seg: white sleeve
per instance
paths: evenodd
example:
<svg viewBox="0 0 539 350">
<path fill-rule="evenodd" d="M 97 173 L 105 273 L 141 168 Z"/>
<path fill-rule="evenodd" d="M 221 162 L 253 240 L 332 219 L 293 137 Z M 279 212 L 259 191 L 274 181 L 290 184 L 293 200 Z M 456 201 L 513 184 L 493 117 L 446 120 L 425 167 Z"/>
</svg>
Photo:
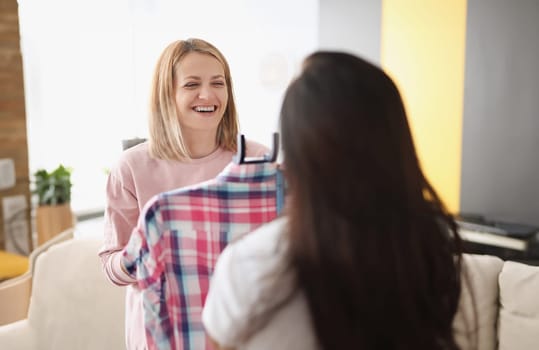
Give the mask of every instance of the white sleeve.
<svg viewBox="0 0 539 350">
<path fill-rule="evenodd" d="M 290 295 L 293 287 L 293 274 L 287 273 L 282 269 L 285 247 L 279 240 L 285 220 L 277 219 L 272 222 L 263 226 L 226 247 L 219 257 L 210 283 L 210 287 L 203 311 L 202 320 L 208 334 L 222 346 L 236 347 L 244 342 L 267 321 L 267 312 L 273 309 Z"/>
<path fill-rule="evenodd" d="M 242 270 L 242 264 L 238 263 L 237 252 L 237 248 L 235 244 L 230 244 L 222 253 L 219 257 L 211 282 L 209 292 L 206 299 L 202 315 L 202 319 L 207 333 L 222 346 L 233 347 L 240 343 L 242 336 L 247 328 L 248 318 L 248 313 L 251 312 L 250 302 L 256 292 L 252 289 L 256 287 L 246 281 L 246 277 Z"/>
</svg>

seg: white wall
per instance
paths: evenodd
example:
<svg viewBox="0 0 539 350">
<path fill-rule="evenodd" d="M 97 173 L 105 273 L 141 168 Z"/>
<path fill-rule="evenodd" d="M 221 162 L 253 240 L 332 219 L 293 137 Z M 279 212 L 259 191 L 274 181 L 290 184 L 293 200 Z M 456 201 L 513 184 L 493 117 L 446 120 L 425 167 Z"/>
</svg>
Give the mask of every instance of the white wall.
<svg viewBox="0 0 539 350">
<path fill-rule="evenodd" d="M 319 46 L 321 49 L 334 50 L 341 50 L 362 56 L 362 57 L 375 63 L 380 63 L 381 17 L 381 6 L 382 0 L 319 0 Z"/>
</svg>

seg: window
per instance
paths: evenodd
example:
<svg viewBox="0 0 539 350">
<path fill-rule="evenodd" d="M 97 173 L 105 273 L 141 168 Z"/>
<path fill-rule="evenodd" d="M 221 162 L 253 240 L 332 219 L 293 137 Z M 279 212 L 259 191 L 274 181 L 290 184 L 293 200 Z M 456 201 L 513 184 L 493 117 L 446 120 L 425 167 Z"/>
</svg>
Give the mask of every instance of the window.
<svg viewBox="0 0 539 350">
<path fill-rule="evenodd" d="M 19 0 L 19 18 L 24 69 L 29 151 L 30 173 L 41 167 L 51 169 L 62 163 L 73 168 L 72 208 L 76 212 L 105 207 L 106 170 L 114 164 L 122 149 L 121 140 L 137 137 L 147 137 L 147 103 L 151 77 L 157 57 L 169 42 L 182 38 L 199 37 L 210 41 L 222 51 L 230 63 L 242 132 L 250 138 L 271 146 L 271 131 L 276 130 L 281 99 L 287 84 L 296 72 L 302 59 L 317 48 L 318 2 L 314 0 L 261 2 L 252 0 L 211 1 L 160 1 L 140 0 L 118 1 L 55 1 Z"/>
</svg>

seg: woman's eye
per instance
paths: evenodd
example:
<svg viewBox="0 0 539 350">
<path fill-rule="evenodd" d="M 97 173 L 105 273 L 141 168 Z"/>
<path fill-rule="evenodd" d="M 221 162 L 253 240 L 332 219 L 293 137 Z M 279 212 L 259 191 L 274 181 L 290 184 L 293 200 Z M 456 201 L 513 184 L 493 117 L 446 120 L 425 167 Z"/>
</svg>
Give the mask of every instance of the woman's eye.
<svg viewBox="0 0 539 350">
<path fill-rule="evenodd" d="M 216 86 L 221 87 L 225 86 L 225 83 L 222 81 L 217 81 L 213 82 L 213 85 Z"/>
<path fill-rule="evenodd" d="M 189 88 L 193 88 L 198 86 L 200 84 L 193 82 L 189 83 L 184 84 L 184 87 Z"/>
</svg>

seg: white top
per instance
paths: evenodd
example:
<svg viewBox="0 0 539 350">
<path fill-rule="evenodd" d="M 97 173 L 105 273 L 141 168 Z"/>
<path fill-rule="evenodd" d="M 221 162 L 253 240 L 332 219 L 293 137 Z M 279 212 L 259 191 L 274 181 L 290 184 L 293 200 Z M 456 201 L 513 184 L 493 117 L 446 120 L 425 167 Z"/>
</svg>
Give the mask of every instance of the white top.
<svg viewBox="0 0 539 350">
<path fill-rule="evenodd" d="M 286 267 L 286 252 L 288 243 L 285 229 L 287 221 L 285 218 L 279 218 L 228 246 L 219 257 L 211 283 L 202 316 L 207 333 L 222 346 L 240 349 L 274 349 L 287 350 L 318 349 L 307 304 L 304 295 L 296 290 L 293 269 Z M 462 350 L 494 350 L 496 343 L 496 325 L 498 306 L 498 277 L 503 265 L 503 260 L 492 256 L 463 254 L 463 288 L 458 310 L 453 323 L 454 334 L 457 342 Z M 470 331 L 476 321 L 476 332 Z"/>
<path fill-rule="evenodd" d="M 285 255 L 287 246 L 287 242 L 283 233 L 287 220 L 283 218 L 279 218 L 228 246 L 220 256 L 214 273 L 202 316 L 204 325 L 209 335 L 221 345 L 241 349 L 276 349 L 287 350 L 317 349 L 316 343 L 305 298 L 301 292 L 295 292 L 294 274 L 292 269 L 287 268 Z"/>
</svg>

